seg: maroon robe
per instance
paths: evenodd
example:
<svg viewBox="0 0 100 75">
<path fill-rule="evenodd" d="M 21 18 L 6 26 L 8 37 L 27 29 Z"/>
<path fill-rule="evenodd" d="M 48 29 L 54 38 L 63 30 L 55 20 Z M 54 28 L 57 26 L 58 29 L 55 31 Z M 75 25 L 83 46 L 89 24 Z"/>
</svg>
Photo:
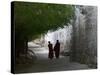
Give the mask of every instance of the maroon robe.
<svg viewBox="0 0 100 75">
<path fill-rule="evenodd" d="M 58 41 L 55 45 L 54 49 L 56 58 L 59 58 L 60 48 L 60 43 Z"/>
<path fill-rule="evenodd" d="M 49 51 L 48 58 L 52 59 L 53 57 L 53 49 L 52 44 L 50 44 L 48 45 Z"/>
</svg>

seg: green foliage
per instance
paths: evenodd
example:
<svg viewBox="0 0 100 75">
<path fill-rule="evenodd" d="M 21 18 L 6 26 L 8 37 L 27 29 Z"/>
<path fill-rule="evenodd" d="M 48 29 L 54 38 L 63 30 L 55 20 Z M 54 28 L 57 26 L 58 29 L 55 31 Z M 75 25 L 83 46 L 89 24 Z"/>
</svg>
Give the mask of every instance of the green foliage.
<svg viewBox="0 0 100 75">
<path fill-rule="evenodd" d="M 18 36 L 21 40 L 21 38 L 24 39 L 25 37 L 29 39 L 30 40 L 35 38 L 39 35 L 48 31 L 49 30 L 55 30 L 59 27 L 63 27 L 65 24 L 66 26 L 69 21 L 70 23 L 70 20 L 73 16 L 74 13 L 73 6 L 69 5 L 55 4 L 40 3 L 36 3 L 20 2 L 14 2 L 14 16 L 15 26 L 16 36 Z"/>
</svg>

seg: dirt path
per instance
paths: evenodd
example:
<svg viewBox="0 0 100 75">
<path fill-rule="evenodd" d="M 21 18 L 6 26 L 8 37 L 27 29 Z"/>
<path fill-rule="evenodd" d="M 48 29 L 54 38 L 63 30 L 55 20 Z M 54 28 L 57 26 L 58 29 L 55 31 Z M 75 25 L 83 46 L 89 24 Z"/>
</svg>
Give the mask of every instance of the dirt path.
<svg viewBox="0 0 100 75">
<path fill-rule="evenodd" d="M 68 57 L 62 56 L 60 54 L 60 58 L 58 59 L 55 58 L 51 60 L 49 59 L 48 58 L 48 50 L 46 48 L 37 46 L 37 48 L 33 47 L 28 48 L 32 50 L 35 52 L 37 58 L 36 59 L 33 65 L 30 66 L 32 67 L 27 68 L 23 68 L 25 69 L 18 71 L 21 72 L 45 72 L 56 71 L 60 71 L 73 70 L 88 69 L 88 66 L 84 64 L 80 64 L 75 62 L 69 62 L 69 57 L 67 56 Z"/>
</svg>

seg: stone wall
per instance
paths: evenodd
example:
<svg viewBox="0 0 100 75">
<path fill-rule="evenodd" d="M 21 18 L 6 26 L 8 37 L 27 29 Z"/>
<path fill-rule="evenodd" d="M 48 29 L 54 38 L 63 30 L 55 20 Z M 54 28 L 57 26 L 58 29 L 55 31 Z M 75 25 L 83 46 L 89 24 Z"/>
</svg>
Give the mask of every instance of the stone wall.
<svg viewBox="0 0 100 75">
<path fill-rule="evenodd" d="M 97 7 L 87 6 L 76 6 L 75 9 L 75 16 L 73 24 L 73 44 L 72 49 L 71 53 L 72 52 L 71 58 L 74 62 L 75 61 L 82 63 L 88 64 L 89 66 L 96 67 L 97 61 Z"/>
</svg>

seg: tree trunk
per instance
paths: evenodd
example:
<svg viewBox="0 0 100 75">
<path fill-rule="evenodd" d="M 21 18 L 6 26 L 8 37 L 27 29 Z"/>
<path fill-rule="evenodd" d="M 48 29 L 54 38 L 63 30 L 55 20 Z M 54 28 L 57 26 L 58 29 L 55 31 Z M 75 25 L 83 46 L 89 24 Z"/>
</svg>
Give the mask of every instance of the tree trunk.
<svg viewBox="0 0 100 75">
<path fill-rule="evenodd" d="M 25 42 L 25 52 L 27 55 L 28 47 L 28 39 L 26 39 Z"/>
</svg>

